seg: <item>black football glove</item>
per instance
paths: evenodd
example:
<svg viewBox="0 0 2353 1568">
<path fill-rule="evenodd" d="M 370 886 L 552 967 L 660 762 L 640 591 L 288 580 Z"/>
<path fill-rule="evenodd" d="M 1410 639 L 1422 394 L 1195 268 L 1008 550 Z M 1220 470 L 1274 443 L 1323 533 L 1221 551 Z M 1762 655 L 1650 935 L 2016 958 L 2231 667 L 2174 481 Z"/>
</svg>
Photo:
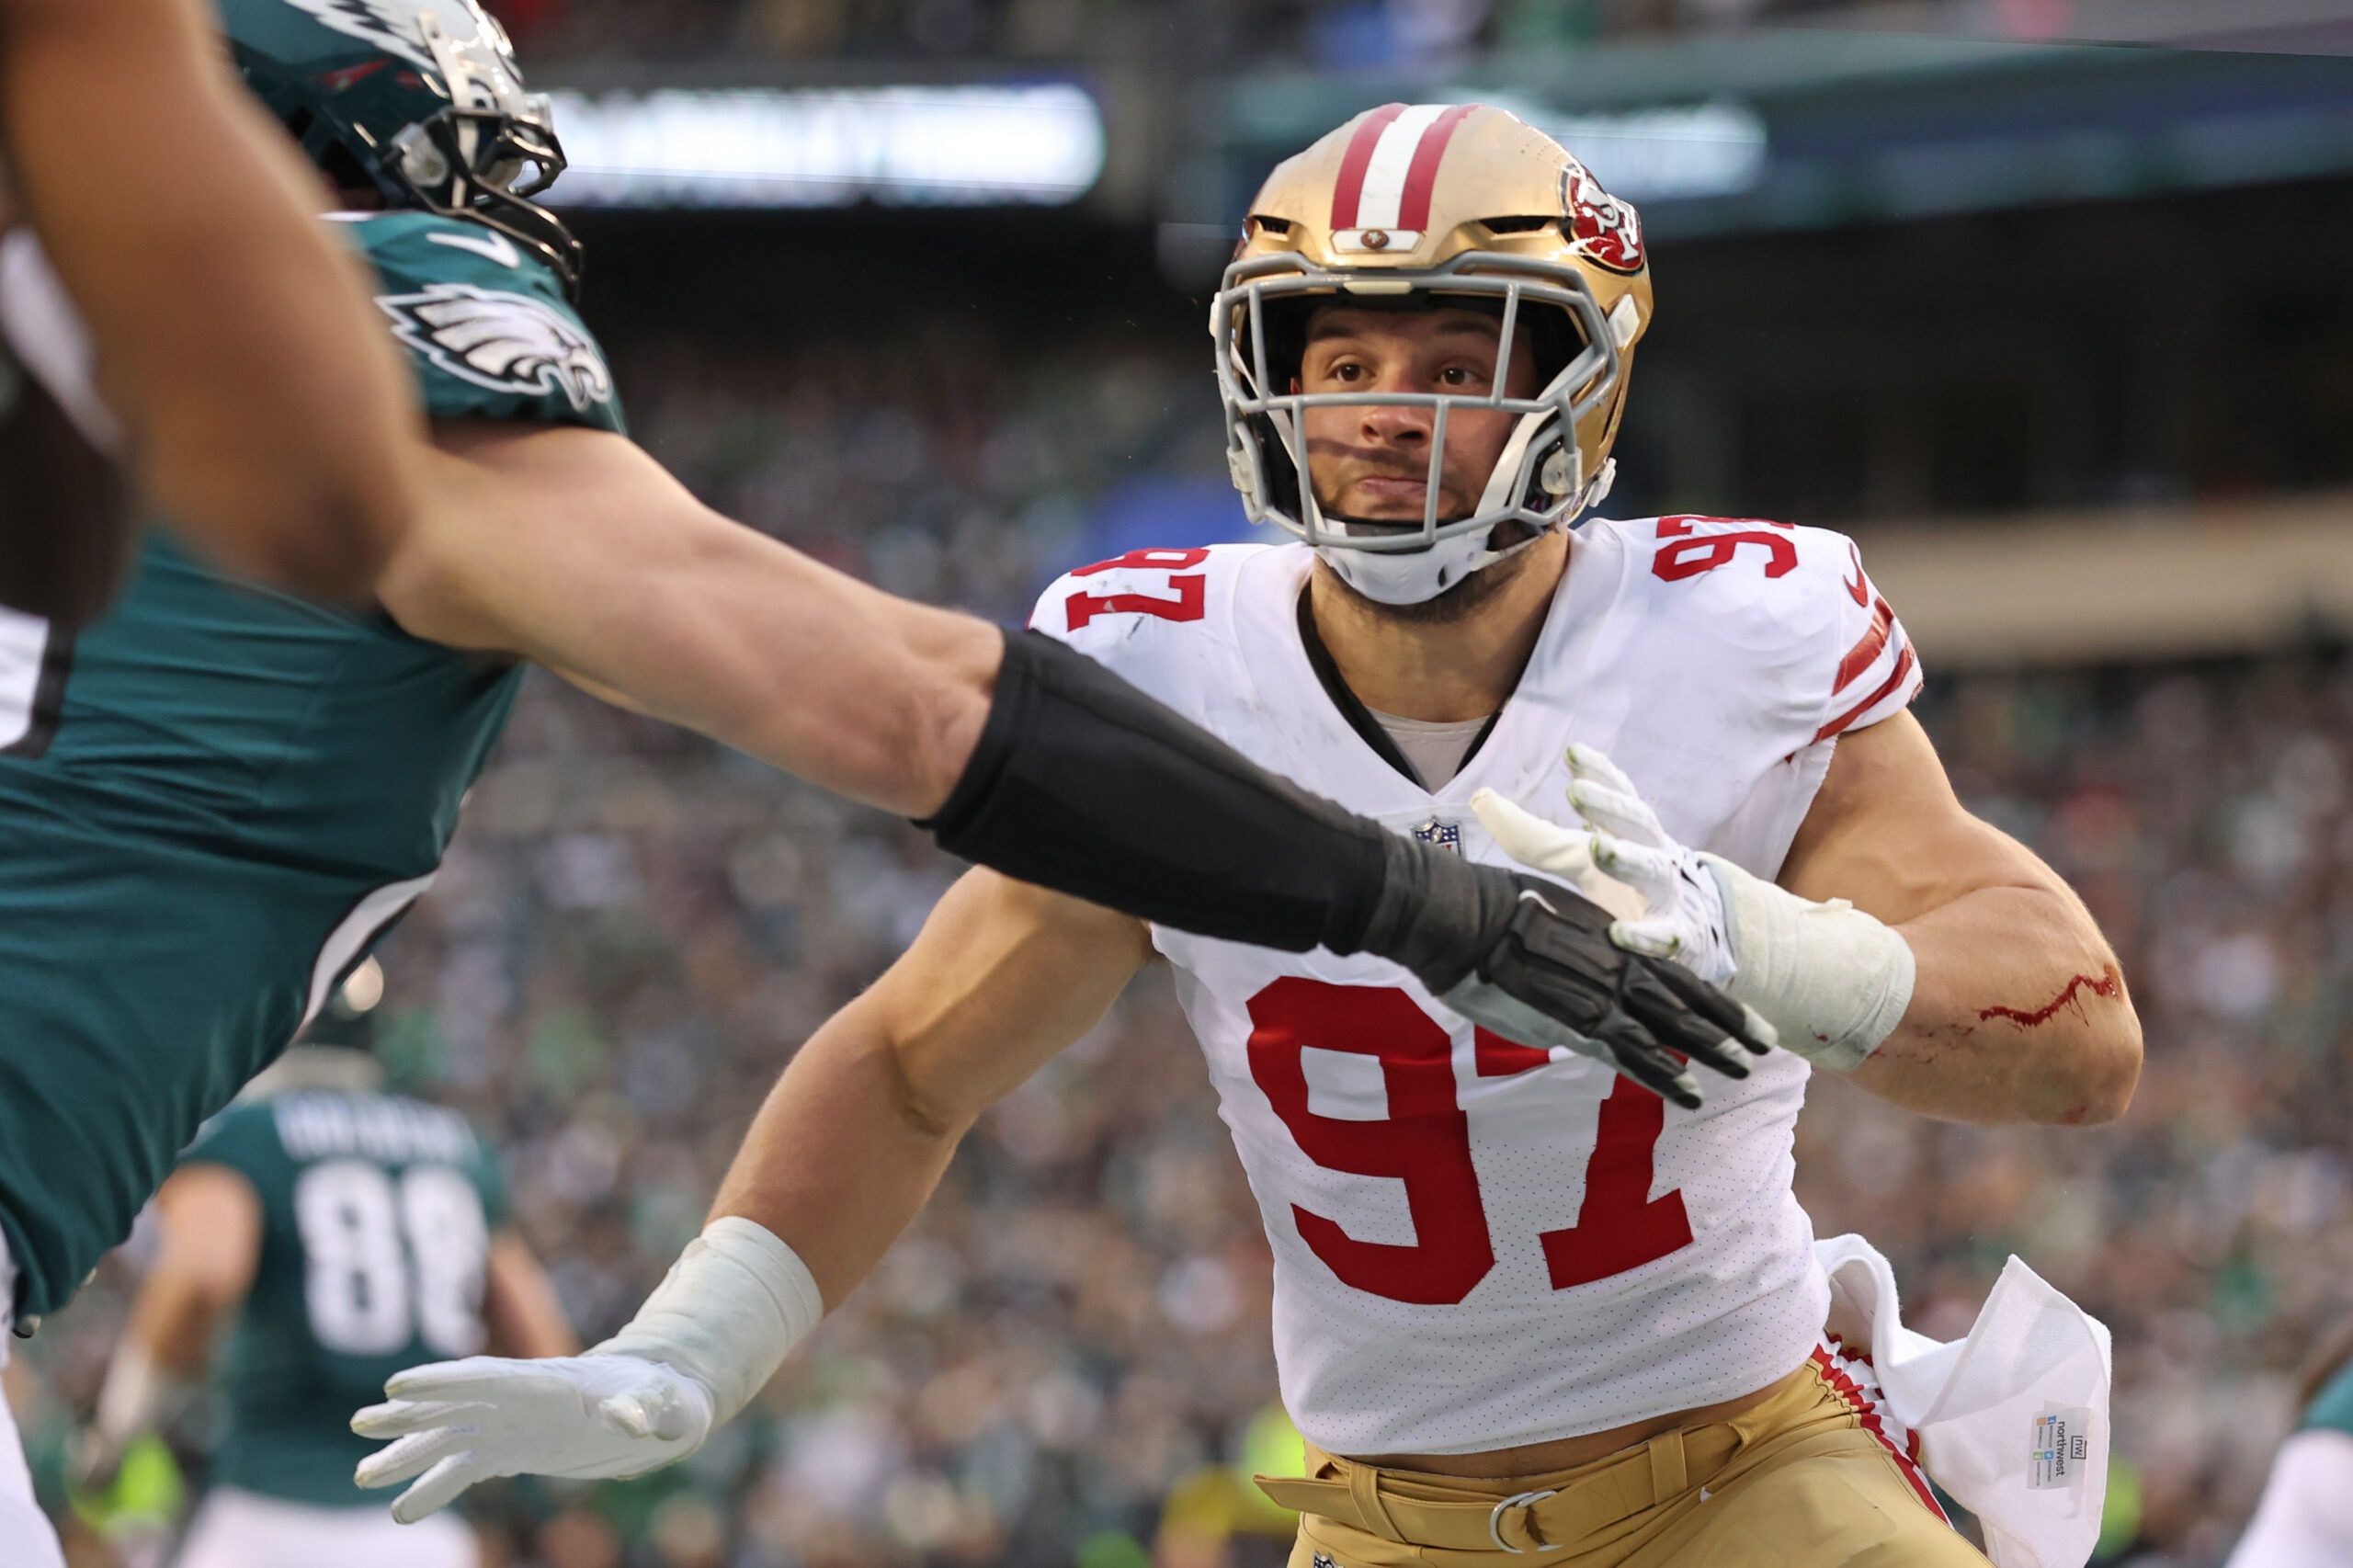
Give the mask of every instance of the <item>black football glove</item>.
<svg viewBox="0 0 2353 1568">
<path fill-rule="evenodd" d="M 1685 1058 L 1734 1080 L 1747 1076 L 1749 1061 L 1773 1046 L 1771 1028 L 1677 964 L 1625 951 L 1609 940 L 1610 913 L 1569 887 L 1503 868 L 1472 864 L 1450 851 L 1389 835 L 1388 874 L 1362 949 L 1405 965 L 1449 1007 L 1499 1035 L 1538 1048 L 1564 1047 L 1600 1061 L 1687 1109 L 1701 1104 L 1699 1085 Z"/>
</svg>

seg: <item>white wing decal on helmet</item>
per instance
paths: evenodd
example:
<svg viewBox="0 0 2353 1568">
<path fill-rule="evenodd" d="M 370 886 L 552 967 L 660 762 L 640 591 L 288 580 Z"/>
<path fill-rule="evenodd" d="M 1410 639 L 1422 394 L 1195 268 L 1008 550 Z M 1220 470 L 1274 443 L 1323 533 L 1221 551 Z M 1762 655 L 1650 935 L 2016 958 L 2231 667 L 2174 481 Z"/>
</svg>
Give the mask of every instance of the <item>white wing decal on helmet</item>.
<svg viewBox="0 0 2353 1568">
<path fill-rule="evenodd" d="M 376 0 L 286 0 L 287 4 L 313 17 L 326 27 L 379 46 L 428 73 L 440 70 L 425 40 L 413 27 L 404 25 L 405 14 L 397 15 Z"/>
<path fill-rule="evenodd" d="M 563 393 L 578 412 L 612 396 L 613 379 L 599 349 L 584 330 L 542 301 L 522 294 L 484 290 L 470 284 L 434 284 L 416 293 L 380 297 L 376 302 L 392 319 L 397 337 L 440 369 L 469 382 L 494 391 L 533 395 Z"/>
</svg>

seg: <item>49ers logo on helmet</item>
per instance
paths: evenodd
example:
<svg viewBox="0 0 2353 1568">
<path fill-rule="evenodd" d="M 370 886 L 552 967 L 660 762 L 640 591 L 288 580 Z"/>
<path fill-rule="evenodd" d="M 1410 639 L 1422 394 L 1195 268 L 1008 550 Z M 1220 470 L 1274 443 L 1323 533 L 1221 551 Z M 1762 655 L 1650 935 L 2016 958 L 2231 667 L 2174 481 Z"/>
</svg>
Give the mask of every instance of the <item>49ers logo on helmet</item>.
<svg viewBox="0 0 2353 1568">
<path fill-rule="evenodd" d="M 1563 205 L 1570 219 L 1570 240 L 1580 254 L 1608 269 L 1631 275 L 1643 269 L 1645 256 L 1639 215 L 1631 205 L 1609 194 L 1581 163 L 1571 159 L 1562 171 Z"/>
</svg>

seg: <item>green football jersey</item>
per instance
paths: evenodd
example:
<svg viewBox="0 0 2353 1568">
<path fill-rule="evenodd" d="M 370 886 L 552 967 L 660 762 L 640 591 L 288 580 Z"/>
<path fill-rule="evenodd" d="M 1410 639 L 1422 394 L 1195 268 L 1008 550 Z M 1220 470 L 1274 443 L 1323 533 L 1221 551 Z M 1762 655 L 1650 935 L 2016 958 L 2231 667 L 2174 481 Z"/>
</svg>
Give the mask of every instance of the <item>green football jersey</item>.
<svg viewBox="0 0 2353 1568">
<path fill-rule="evenodd" d="M 504 1192 L 494 1158 L 455 1112 L 386 1094 L 300 1090 L 237 1105 L 210 1121 L 181 1162 L 228 1166 L 250 1180 L 262 1203 L 263 1242 L 254 1282 L 216 1367 L 225 1403 L 225 1430 L 213 1464 L 213 1483 L 314 1506 L 381 1506 L 382 1495 L 364 1493 L 352 1481 L 354 1466 L 380 1445 L 349 1432 L 351 1413 L 381 1400 L 386 1378 L 409 1366 L 482 1352 L 485 1336 L 482 1310 L 489 1238 L 505 1222 Z"/>
<path fill-rule="evenodd" d="M 271 1059 L 431 877 L 514 696 L 518 668 L 414 640 L 382 616 L 324 608 L 223 578 L 161 539 L 150 543 L 114 609 L 74 639 L 52 637 L 41 621 L 0 616 L 0 1225 L 17 1274 L 17 1312 L 53 1311 L 115 1244 L 199 1124 Z M 489 229 L 418 212 L 352 219 L 347 231 L 379 274 L 378 306 L 413 359 L 425 404 L 436 414 L 621 428 L 605 358 L 544 266 Z"/>
<path fill-rule="evenodd" d="M 2299 1430 L 2329 1429 L 2353 1435 L 2353 1361 L 2348 1361 L 2324 1384 L 2303 1414 L 2299 1425 Z"/>
</svg>

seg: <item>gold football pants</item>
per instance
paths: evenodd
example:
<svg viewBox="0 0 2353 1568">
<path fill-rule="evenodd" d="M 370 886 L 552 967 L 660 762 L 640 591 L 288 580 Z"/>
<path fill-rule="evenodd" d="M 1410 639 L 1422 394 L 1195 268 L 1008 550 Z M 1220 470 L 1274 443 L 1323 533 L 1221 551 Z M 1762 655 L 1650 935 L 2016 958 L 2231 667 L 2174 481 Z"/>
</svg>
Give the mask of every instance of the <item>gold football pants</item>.
<svg viewBox="0 0 2353 1568">
<path fill-rule="evenodd" d="M 1260 1479 L 1267 1494 L 1303 1516 L 1289 1568 L 1986 1568 L 1986 1560 L 1948 1524 L 1910 1459 L 1882 1434 L 1869 1402 L 1819 1355 L 1779 1393 L 1735 1418 L 1665 1434 L 1582 1466 L 1549 1474 L 1486 1481 L 1359 1465 L 1308 1448 L 1308 1479 Z"/>
</svg>

